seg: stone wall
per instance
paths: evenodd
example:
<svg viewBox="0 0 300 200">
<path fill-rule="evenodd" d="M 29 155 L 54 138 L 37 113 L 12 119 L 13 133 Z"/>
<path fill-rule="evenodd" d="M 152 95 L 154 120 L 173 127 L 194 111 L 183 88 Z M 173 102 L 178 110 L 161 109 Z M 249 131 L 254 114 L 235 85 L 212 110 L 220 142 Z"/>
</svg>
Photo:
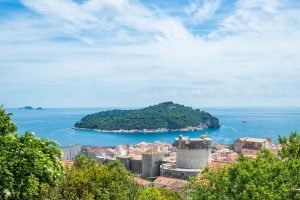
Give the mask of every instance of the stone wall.
<svg viewBox="0 0 300 200">
<path fill-rule="evenodd" d="M 196 169 L 202 169 L 206 167 L 211 161 L 211 149 L 209 148 L 207 149 L 177 149 L 177 153 L 176 164 L 177 168 Z"/>
<path fill-rule="evenodd" d="M 142 174 L 142 160 L 137 160 L 131 159 L 130 162 L 130 171 L 131 171 L 136 174 Z"/>
<path fill-rule="evenodd" d="M 74 160 L 77 155 L 81 152 L 81 145 L 71 145 L 73 146 L 69 146 L 63 147 L 61 149 L 63 154 L 62 156 L 62 160 Z"/>
<path fill-rule="evenodd" d="M 160 162 L 165 156 L 165 154 L 163 153 L 157 153 L 153 154 L 142 154 L 142 176 L 146 178 L 150 177 L 154 177 L 159 175 L 160 173 Z"/>
<path fill-rule="evenodd" d="M 176 168 L 176 166 L 174 165 L 166 164 L 162 164 L 160 167 L 160 176 L 161 176 L 167 177 L 180 179 L 187 180 L 189 177 L 196 176 L 202 171 L 199 169 L 184 169 Z"/>
</svg>

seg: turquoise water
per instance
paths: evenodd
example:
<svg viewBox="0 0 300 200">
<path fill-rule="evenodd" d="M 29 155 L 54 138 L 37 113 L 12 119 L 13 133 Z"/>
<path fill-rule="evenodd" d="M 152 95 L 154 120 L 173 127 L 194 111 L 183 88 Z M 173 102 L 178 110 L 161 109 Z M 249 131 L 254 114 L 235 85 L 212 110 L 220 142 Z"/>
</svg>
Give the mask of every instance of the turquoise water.
<svg viewBox="0 0 300 200">
<path fill-rule="evenodd" d="M 149 142 L 160 141 L 172 143 L 175 138 L 181 133 L 139 134 L 127 134 L 105 133 L 101 133 L 94 131 L 81 131 L 72 129 L 74 123 L 87 114 L 105 110 L 100 108 L 71 108 L 61 109 L 47 109 L 42 111 L 34 110 L 29 110 L 7 109 L 7 111 L 13 113 L 13 121 L 17 124 L 19 134 L 23 133 L 27 130 L 35 132 L 38 137 L 50 138 L 57 141 L 63 146 L 73 144 L 84 144 L 110 146 L 115 146 L 121 144 L 131 144 L 138 143 L 142 141 Z M 211 129 L 207 130 L 208 135 L 214 140 L 214 143 L 233 143 L 235 139 L 242 137 L 271 137 L 276 141 L 279 134 L 284 135 L 288 135 L 290 131 L 300 130 L 300 108 L 268 108 L 264 109 L 260 108 L 234 109 L 220 109 L 208 108 L 204 110 L 209 112 L 220 119 L 221 125 L 221 129 Z M 196 137 L 207 132 L 206 131 L 182 133 L 191 137 Z M 247 123 L 242 123 L 243 120 L 247 120 Z"/>
</svg>

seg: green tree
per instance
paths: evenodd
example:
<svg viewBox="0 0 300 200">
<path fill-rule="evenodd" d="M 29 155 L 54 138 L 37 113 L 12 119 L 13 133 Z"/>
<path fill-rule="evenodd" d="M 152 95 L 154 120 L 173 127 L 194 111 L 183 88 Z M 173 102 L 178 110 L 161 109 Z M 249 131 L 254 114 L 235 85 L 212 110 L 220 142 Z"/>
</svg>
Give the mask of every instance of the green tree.
<svg viewBox="0 0 300 200">
<path fill-rule="evenodd" d="M 281 150 L 279 153 L 279 154 L 282 158 L 286 158 L 290 159 L 295 158 L 300 158 L 300 134 L 296 132 L 292 132 L 288 137 L 280 136 L 279 137 L 279 142 L 281 146 L 282 149 Z"/>
<path fill-rule="evenodd" d="M 59 186 L 60 197 L 57 199 L 74 200 L 91 200 L 89 199 L 98 200 L 96 199 L 103 200 L 179 200 L 181 199 L 178 193 L 153 187 L 145 188 L 138 185 L 133 179 L 130 174 L 119 161 L 113 161 L 106 164 L 100 164 L 94 159 L 85 157 L 82 153 L 76 157 L 73 166 L 67 171 L 63 180 Z"/>
<path fill-rule="evenodd" d="M 90 158 L 85 157 L 85 156 L 81 154 L 75 158 L 73 167 L 66 171 L 65 177 L 59 186 L 59 190 L 61 195 L 61 199 L 72 200 L 86 199 L 90 199 L 113 200 L 117 199 L 120 200 L 132 200 L 137 199 L 137 195 L 139 187 L 130 176 L 130 174 L 119 161 L 114 161 L 104 165 L 99 163 L 95 160 Z"/>
<path fill-rule="evenodd" d="M 284 145 L 278 156 L 265 149 L 261 150 L 256 159 L 244 157 L 242 154 L 236 163 L 218 170 L 205 170 L 203 177 L 200 181 L 195 179 L 190 181 L 186 189 L 186 198 L 198 200 L 205 199 L 231 200 L 238 199 L 263 199 L 267 200 L 296 199 L 300 199 L 300 194 L 294 190 L 300 186 L 300 159 L 297 157 L 299 145 L 299 140 L 295 139 L 299 137 L 299 133 L 291 133 L 290 137 L 283 143 Z"/>
<path fill-rule="evenodd" d="M 56 142 L 46 139 L 40 139 L 34 136 L 34 134 L 27 132 L 23 135 L 19 136 L 16 132 L 16 127 L 11 120 L 11 115 L 6 113 L 3 107 L 0 107 L 0 184 L 0 199 L 46 199 L 51 187 L 54 187 L 58 178 L 62 175 L 63 169 L 59 161 L 61 154 L 61 152 Z"/>
<path fill-rule="evenodd" d="M 17 129 L 15 125 L 16 124 L 13 124 L 11 120 L 11 115 L 13 114 L 9 113 L 7 115 L 2 105 L 0 108 L 0 136 L 3 136 L 9 134 L 15 133 Z"/>
<path fill-rule="evenodd" d="M 155 186 L 151 186 L 149 187 L 144 189 L 140 191 L 139 198 L 139 200 L 180 200 L 181 198 L 179 194 L 179 193 L 176 192 L 154 187 Z"/>
</svg>

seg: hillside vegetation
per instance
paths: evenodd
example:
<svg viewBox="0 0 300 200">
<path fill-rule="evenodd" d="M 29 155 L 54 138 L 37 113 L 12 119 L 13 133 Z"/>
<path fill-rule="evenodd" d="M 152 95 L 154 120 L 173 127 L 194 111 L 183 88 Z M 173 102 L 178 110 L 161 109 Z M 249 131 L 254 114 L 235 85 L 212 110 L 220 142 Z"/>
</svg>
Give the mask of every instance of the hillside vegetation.
<svg viewBox="0 0 300 200">
<path fill-rule="evenodd" d="M 141 130 L 146 129 L 150 130 L 159 129 L 173 130 L 182 129 L 189 127 L 212 128 L 219 128 L 219 121 L 217 118 L 206 112 L 170 102 L 167 102 L 156 105 L 147 107 L 142 109 L 132 110 L 113 110 L 100 112 L 93 114 L 88 115 L 81 119 L 81 121 L 76 123 L 74 127 L 81 128 L 93 129 L 106 130 Z"/>
</svg>

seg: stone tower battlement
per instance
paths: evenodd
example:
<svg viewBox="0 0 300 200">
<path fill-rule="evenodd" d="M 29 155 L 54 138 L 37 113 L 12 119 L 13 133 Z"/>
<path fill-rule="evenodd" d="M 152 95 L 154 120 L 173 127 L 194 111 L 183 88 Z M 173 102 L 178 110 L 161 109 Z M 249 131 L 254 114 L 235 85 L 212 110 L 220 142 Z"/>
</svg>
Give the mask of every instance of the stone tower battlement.
<svg viewBox="0 0 300 200">
<path fill-rule="evenodd" d="M 207 137 L 202 136 L 199 138 L 192 138 L 180 136 L 179 137 L 175 139 L 174 146 L 178 149 L 191 149 L 189 150 L 198 149 L 208 149 L 212 148 L 212 139 L 211 139 Z"/>
<path fill-rule="evenodd" d="M 177 154 L 176 163 L 176 167 L 178 168 L 193 169 L 202 169 L 207 166 L 207 164 L 211 162 L 211 161 L 212 139 L 209 138 L 205 135 L 198 137 L 200 138 L 195 138 L 183 137 L 181 134 L 179 137 L 175 139 L 174 145 L 176 148 Z"/>
</svg>

